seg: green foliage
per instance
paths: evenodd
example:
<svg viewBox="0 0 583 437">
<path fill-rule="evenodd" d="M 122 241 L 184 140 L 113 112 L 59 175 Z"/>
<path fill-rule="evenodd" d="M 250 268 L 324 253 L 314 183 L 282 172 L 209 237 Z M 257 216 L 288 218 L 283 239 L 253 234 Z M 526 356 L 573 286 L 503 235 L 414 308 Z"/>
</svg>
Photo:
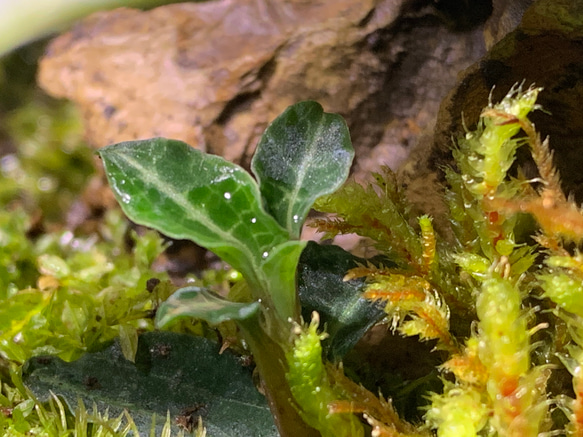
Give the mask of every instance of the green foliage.
<svg viewBox="0 0 583 437">
<path fill-rule="evenodd" d="M 57 228 L 47 234 L 37 223 L 40 216 L 44 225 L 64 221 L 66 214 L 93 171 L 91 151 L 81 142 L 81 126 L 70 105 L 34 101 L 15 110 L 5 119 L 7 132 L 17 145 L 18 150 L 2 158 L 0 180 L 0 290 L 0 404 L 0 435 L 63 435 L 73 429 L 78 436 L 124 436 L 136 429 L 127 413 L 114 418 L 95 409 L 88 413 L 83 405 L 64 408 L 57 397 L 49 399 L 46 404 L 38 403 L 23 386 L 16 371 L 25 360 L 40 354 L 52 354 L 69 361 L 77 358 L 85 352 L 99 349 L 121 335 L 127 357 L 135 355 L 134 343 L 138 330 L 153 329 L 153 323 L 148 316 L 166 292 L 152 294 L 146 291 L 146 280 L 155 277 L 166 282 L 167 274 L 151 272 L 151 264 L 164 248 L 162 240 L 155 232 L 147 232 L 139 237 L 131 231 L 132 248 L 128 249 L 128 225 L 118 211 L 110 211 L 95 234 L 83 235 Z"/>
<path fill-rule="evenodd" d="M 124 211 L 137 223 L 151 226 L 174 238 L 187 238 L 216 252 L 243 276 L 233 286 L 211 291 L 200 280 L 174 293 L 164 274 L 153 275 L 149 266 L 164 247 L 154 232 L 135 237 L 133 250 L 123 250 L 126 230 L 118 215 L 111 215 L 97 237 L 79 237 L 67 232 L 44 235 L 34 241 L 26 237 L 30 221 L 22 209 L 0 217 L 0 298 L 0 353 L 14 363 L 44 352 L 70 360 L 119 336 L 121 342 L 111 350 L 136 362 L 123 361 L 127 381 L 136 381 L 159 365 L 165 379 L 174 384 L 179 365 L 209 366 L 205 369 L 184 371 L 203 378 L 177 397 L 186 397 L 213 379 L 217 385 L 232 382 L 228 375 L 246 371 L 237 366 L 221 370 L 212 344 L 199 338 L 206 348 L 198 357 L 177 350 L 175 366 L 152 357 L 152 347 L 139 345 L 138 332 L 154 328 L 148 316 L 157 307 L 158 326 L 203 319 L 231 337 L 241 336 L 255 359 L 267 405 L 249 383 L 246 394 L 258 398 L 265 413 L 269 405 L 281 436 L 422 436 L 434 433 L 441 437 L 488 435 L 529 437 L 546 433 L 576 435 L 583 434 L 583 309 L 580 298 L 583 287 L 583 258 L 578 250 L 583 237 L 583 212 L 562 193 L 547 141 L 541 141 L 527 115 L 538 108 L 535 102 L 540 88 L 515 88 L 499 103 L 492 102 L 483 111 L 477 128 L 458 140 L 453 153 L 455 166 L 445 170 L 451 227 L 440 235 L 429 216 L 414 217 L 394 175 L 387 169 L 374 176 L 374 183 L 366 187 L 351 181 L 331 194 L 346 177 L 352 156 L 346 124 L 311 101 L 289 107 L 267 130 L 251 163 L 257 182 L 241 168 L 218 157 L 203 154 L 178 141 L 158 139 L 119 144 L 100 150 L 110 183 Z M 380 319 L 399 334 L 429 342 L 438 353 L 443 387 L 425 391 L 424 377 L 407 382 L 400 392 L 428 398 L 421 426 L 404 422 L 389 402 L 346 377 L 341 366 L 327 363 L 326 358 L 336 362 Z M 17 435 L 53 428 L 56 434 L 70 430 L 77 389 L 39 404 L 24 388 L 13 371 L 12 383 L 1 385 L 0 407 L 11 409 L 11 417 L 0 414 L 0 425 Z M 315 205 L 337 217 L 314 221 L 329 236 L 355 232 L 373 240 L 382 255 L 372 260 L 358 259 L 336 247 L 302 243 L 296 239 L 311 204 L 321 194 Z M 74 418 L 82 436 L 104 424 L 117 436 L 148 429 L 140 413 L 112 418 L 88 414 L 80 403 Z M 51 377 L 64 378 L 71 369 L 80 388 L 84 374 L 71 364 L 44 358 L 30 360 L 26 377 L 29 384 L 55 364 Z M 511 177 L 517 148 L 528 145 L 540 176 L 534 181 L 526 181 L 520 170 Z M 214 413 L 224 415 L 219 421 L 209 416 L 208 429 L 218 435 L 225 430 L 231 397 L 219 395 Z M 109 358 L 88 364 L 97 354 L 77 362 L 108 378 L 119 361 Z M 546 384 L 556 371 L 555 384 L 565 384 L 558 371 L 566 369 L 572 375 L 573 397 L 550 390 Z M 102 399 L 85 386 L 83 401 L 115 405 L 116 391 Z M 157 404 L 161 414 L 175 407 L 177 389 Z M 154 276 L 163 280 L 152 295 L 145 291 L 145 281 Z M 525 214 L 530 214 L 540 226 L 533 240 Z M 64 383 L 45 380 L 36 396 Z M 228 391 L 212 386 L 199 396 Z M 137 397 L 153 398 L 162 384 L 152 383 L 155 392 Z M 260 435 L 267 423 L 248 433 Z M 141 379 L 136 385 L 146 387 L 151 383 Z M 214 274 L 217 283 L 227 274 Z"/>
<path fill-rule="evenodd" d="M 320 105 L 311 101 L 297 103 L 287 109 L 278 120 L 269 126 L 262 137 L 251 163 L 251 167 L 258 180 L 266 208 L 282 227 L 287 229 L 292 238 L 299 238 L 301 228 L 312 205 L 318 197 L 335 191 L 346 179 L 354 154 L 345 122 L 339 115 L 324 113 Z"/>
<path fill-rule="evenodd" d="M 259 310 L 260 306 L 258 302 L 245 303 L 232 302 L 212 293 L 206 289 L 198 287 L 186 287 L 178 290 L 171 296 L 165 302 L 157 312 L 157 323 L 161 328 L 181 317 L 187 317 L 206 320 L 213 325 L 217 325 L 225 321 L 232 320 L 241 320 L 249 317 Z"/>
<path fill-rule="evenodd" d="M 319 431 L 322 437 L 364 437 L 364 430 L 357 418 L 351 415 L 330 414 L 328 404 L 340 398 L 341 393 L 333 387 L 329 380 L 328 373 L 322 361 L 322 350 L 321 341 L 327 336 L 317 332 L 319 321 L 316 313 L 308 327 L 304 329 L 298 326 L 295 331 L 294 347 L 286 356 L 289 366 L 289 370 L 286 376 L 295 399 L 302 408 L 300 414 L 305 421 Z"/>
<path fill-rule="evenodd" d="M 402 191 L 399 187 L 393 174 L 387 168 L 383 174 L 374 174 L 375 185 L 364 187 L 354 181 L 350 181 L 334 194 L 322 197 L 313 205 L 318 211 L 334 213 L 343 219 L 339 221 L 316 221 L 315 226 L 326 232 L 327 237 L 332 238 L 339 233 L 356 233 L 362 236 L 370 238 L 376 242 L 379 249 L 395 262 L 402 262 L 406 265 L 421 265 L 423 248 L 416 232 L 410 224 L 410 213 Z"/>
<path fill-rule="evenodd" d="M 113 418 L 107 410 L 103 413 L 99 411 L 95 403 L 89 412 L 84 403 L 79 400 L 75 406 L 69 405 L 53 393 L 48 398 L 46 402 L 39 402 L 29 390 L 24 388 L 20 375 L 12 372 L 11 379 L 12 385 L 4 384 L 0 386 L 0 431 L 3 436 L 17 437 L 34 436 L 52 436 L 74 435 L 78 437 L 125 437 L 130 435 L 135 437 L 140 435 L 138 428 L 130 415 L 125 411 Z M 166 419 L 162 422 L 160 436 L 168 437 L 172 435 L 183 437 L 184 433 L 180 431 L 172 433 L 170 415 Z M 199 426 L 196 433 L 196 437 L 205 437 L 205 429 Z M 149 426 L 147 430 L 154 430 L 154 426 Z"/>
<path fill-rule="evenodd" d="M 530 359 L 530 337 L 527 327 L 527 321 L 521 307 L 520 291 L 507 279 L 498 277 L 495 272 L 492 278 L 484 281 L 477 303 L 478 316 L 480 321 L 480 337 L 479 358 L 488 373 L 488 379 L 486 386 L 494 416 L 490 420 L 491 426 L 500 434 L 535 436 L 539 434 L 546 415 L 548 405 L 544 398 L 544 391 L 549 374 L 548 369 L 542 366 L 531 370 Z"/>
<path fill-rule="evenodd" d="M 103 160 L 108 179 L 125 213 L 136 222 L 152 227 L 173 238 L 189 239 L 213 251 L 241 273 L 249 283 L 256 299 L 273 300 L 273 304 L 283 320 L 295 316 L 295 291 L 290 281 L 278 288 L 278 293 L 268 294 L 270 281 L 280 281 L 279 277 L 273 277 L 272 263 L 280 261 L 274 252 L 282 249 L 284 245 L 298 256 L 303 245 L 298 242 L 289 242 L 287 232 L 278 225 L 274 218 L 264 211 L 258 186 L 249 174 L 240 167 L 217 156 L 205 154 L 181 142 L 163 139 L 154 139 L 135 142 L 123 143 L 101 149 L 99 153 Z"/>
<path fill-rule="evenodd" d="M 581 373 L 583 337 L 583 315 L 580 301 L 583 284 L 583 259 L 577 249 L 564 243 L 583 241 L 583 214 L 562 192 L 547 141 L 541 141 L 527 115 L 538 108 L 535 102 L 540 89 L 532 87 L 525 91 L 516 86 L 499 104 L 492 103 L 483 110 L 477 129 L 459 139 L 453 152 L 456 168 L 445 169 L 448 186 L 444 196 L 450 209 L 451 235 L 445 238 L 434 231 L 428 217 L 418 217 L 418 231 L 392 174 L 375 175 L 375 186 L 363 187 L 353 182 L 348 183 L 336 193 L 320 199 L 316 206 L 323 211 L 336 213 L 337 218 L 316 221 L 316 225 L 330 236 L 351 231 L 373 239 L 378 249 L 390 256 L 397 266 L 389 268 L 365 263 L 348 271 L 344 280 L 364 277 L 368 284 L 363 296 L 386 302 L 385 310 L 392 328 L 407 336 L 418 336 L 420 340 L 436 339 L 435 348 L 447 351 L 441 369 L 454 375 L 444 379 L 443 392 L 431 394 L 425 417 L 426 425 L 440 436 L 498 435 L 503 436 L 534 436 L 562 426 L 556 414 L 551 417 L 549 406 L 555 401 L 569 421 L 564 431 L 569 435 L 580 435 L 583 412 Z M 561 395 L 550 401 L 546 386 L 553 369 L 548 363 L 557 362 L 554 353 L 573 376 L 574 400 Z M 534 187 L 520 175 L 511 178 L 508 173 L 514 162 L 517 148 L 527 144 L 539 171 L 539 185 Z M 393 435 L 398 420 L 367 401 L 354 400 L 350 411 L 359 411 L 372 418 L 379 435 Z M 516 243 L 516 236 L 529 233 L 528 222 L 517 213 L 531 213 L 540 225 L 540 233 L 535 236 L 539 246 Z M 529 307 L 533 299 L 553 312 L 537 324 L 539 307 Z M 544 332 L 545 344 L 533 342 L 532 337 L 539 331 Z M 545 268 L 534 263 L 537 257 L 544 259 Z M 456 317 L 456 329 L 449 325 Z M 538 353 L 546 357 L 541 363 Z"/>
<path fill-rule="evenodd" d="M 9 213 L 5 212 L 0 212 L 0 297 L 4 299 L 13 294 L 20 289 L 35 284 L 38 276 L 38 272 L 36 268 L 35 249 L 29 238 L 27 238 L 26 233 L 30 225 L 30 217 L 21 209 L 17 209 Z"/>
<path fill-rule="evenodd" d="M 129 358 L 136 352 L 132 345 L 138 330 L 153 329 L 153 324 L 149 316 L 159 299 L 167 297 L 162 287 L 152 295 L 145 290 L 145 282 L 153 276 L 166 282 L 167 274 L 151 272 L 151 264 L 163 249 L 162 239 L 152 231 L 139 238 L 132 232 L 128 240 L 128 224 L 117 210 L 109 212 L 95 233 L 87 235 L 62 229 L 61 224 L 94 170 L 92 153 L 83 142 L 80 122 L 70 104 L 48 101 L 22 93 L 23 103 L 3 116 L 3 134 L 9 135 L 16 149 L 1 158 L 0 169 L 0 434 L 12 436 L 37 435 L 49 436 L 66 435 L 90 436 L 126 436 L 136 429 L 127 413 L 115 418 L 98 411 L 87 412 L 83 405 L 64 407 L 58 397 L 51 397 L 45 404 L 38 402 L 22 384 L 19 374 L 22 363 L 34 355 L 53 354 L 67 360 L 73 360 L 85 352 L 98 349 L 120 335 Z"/>
<path fill-rule="evenodd" d="M 109 182 L 124 212 L 134 221 L 154 228 L 171 237 L 188 239 L 213 251 L 243 275 L 251 302 L 236 303 L 221 299 L 201 290 L 185 289 L 160 308 L 157 318 L 160 327 L 185 316 L 196 316 L 212 323 L 229 318 L 237 323 L 256 360 L 281 435 L 307 435 L 313 431 L 297 415 L 307 417 L 313 404 L 320 396 L 323 409 L 329 397 L 329 388 L 322 386 L 322 393 L 305 394 L 302 387 L 294 387 L 294 378 L 286 380 L 287 366 L 283 359 L 295 349 L 291 340 L 293 323 L 300 323 L 299 306 L 296 295 L 296 268 L 305 243 L 291 238 L 298 238 L 302 223 L 316 196 L 333 191 L 345 180 L 353 155 L 347 127 L 339 117 L 324 113 L 316 102 L 302 102 L 291 107 L 273 122 L 260 142 L 252 166 L 259 183 L 240 167 L 221 158 L 202 153 L 181 142 L 157 138 L 109 146 L 99 151 Z M 331 428 L 329 414 L 319 414 L 307 424 L 320 429 Z M 298 408 L 289 402 L 294 398 Z M 248 293 L 239 293 L 240 298 Z"/>
<path fill-rule="evenodd" d="M 133 336 L 137 335 L 136 329 L 153 329 L 153 323 L 145 318 L 154 307 L 158 298 L 146 290 L 146 281 L 154 276 L 162 280 L 168 279 L 166 275 L 152 272 L 149 267 L 163 249 L 162 241 L 155 232 L 147 232 L 139 238 L 134 234 L 135 247 L 130 251 L 122 251 L 127 225 L 118 212 L 112 211 L 100 233 L 111 238 L 96 242 L 96 236 L 76 237 L 69 231 L 48 234 L 33 242 L 23 237 L 22 227 L 4 228 L 6 240 L 18 241 L 22 251 L 16 252 L 14 245 L 6 247 L 5 255 L 13 257 L 6 266 L 22 265 L 30 267 L 29 275 L 22 277 L 22 271 L 14 276 L 7 267 L 1 291 L 3 302 L 0 312 L 0 351 L 7 358 L 20 363 L 33 356 L 41 354 L 57 355 L 68 361 L 79 357 L 83 352 L 97 349 L 119 335 L 121 330 L 127 334 L 129 329 L 133 327 Z M 111 254 L 116 254 L 114 263 Z M 128 352 L 131 357 L 131 347 Z"/>
<path fill-rule="evenodd" d="M 111 237 L 98 241 L 98 236 L 76 237 L 69 231 L 47 234 L 34 242 L 26 237 L 28 222 L 27 215 L 19 209 L 14 211 L 0 213 L 3 223 L 0 227 L 3 243 L 1 251 L 3 259 L 0 316 L 0 354 L 12 361 L 11 368 L 33 356 L 41 354 L 53 354 L 69 360 L 79 357 L 83 352 L 98 349 L 119 335 L 122 330 L 152 329 L 154 323 L 144 318 L 150 311 L 158 298 L 145 291 L 145 280 L 155 276 L 164 280 L 167 275 L 151 273 L 150 264 L 162 249 L 161 238 L 151 231 L 137 241 L 133 251 L 122 251 L 127 225 L 118 212 L 111 212 L 106 223 L 101 230 L 101 235 Z M 77 436 L 126 436 L 136 430 L 131 417 L 125 412 L 113 417 L 95 407 L 88 413 L 83 405 L 64 407 L 58 397 L 51 397 L 46 404 L 40 403 L 23 387 L 19 375 L 14 372 L 11 379 L 0 376 L 0 434 L 12 436 L 36 435 L 51 436 L 64 435 L 74 429 Z M 131 356 L 136 353 L 129 348 L 125 351 Z M 7 363 L 0 359 L 0 370 Z M 169 424 L 165 435 L 170 435 Z"/>
<path fill-rule="evenodd" d="M 540 88 L 531 88 L 524 92 L 512 90 L 506 95 L 502 101 L 494 105 L 492 104 L 483 111 L 476 131 L 467 133 L 465 137 L 459 141 L 457 146 L 454 150 L 454 157 L 459 168 L 464 185 L 475 198 L 479 199 L 492 194 L 506 194 L 497 192 L 505 182 L 508 170 L 514 161 L 517 148 L 525 141 L 514 137 L 521 129 L 519 121 L 526 120 L 526 116 L 532 111 L 538 108 L 535 104 Z"/>
<path fill-rule="evenodd" d="M 371 327 L 383 318 L 384 312 L 380 306 L 366 299 L 362 295 L 365 280 L 359 279 L 344 281 L 343 277 L 346 271 L 365 261 L 334 245 L 320 245 L 309 241 L 301 257 L 298 268 L 298 291 L 302 306 L 302 315 L 305 320 L 310 320 L 311 316 L 314 311 L 319 314 L 321 326 L 325 326 L 327 336 L 322 343 L 328 358 L 334 362 L 340 361 L 353 347 Z"/>
<path fill-rule="evenodd" d="M 433 428 L 438 430 L 437 437 L 455 437 L 476 436 L 481 429 L 487 424 L 488 412 L 487 405 L 484 403 L 482 391 L 470 387 L 462 389 L 446 381 L 443 395 L 433 394 L 431 400 L 431 406 L 425 417 L 428 424 Z"/>
<path fill-rule="evenodd" d="M 62 222 L 69 208 L 93 171 L 91 151 L 82 141 L 82 126 L 72 106 L 64 103 L 50 104 L 39 101 L 33 101 L 13 111 L 10 115 L 5 117 L 5 131 L 17 145 L 18 151 L 3 156 L 0 162 L 0 204 L 6 205 L 16 203 L 21 205 L 30 213 L 42 212 L 44 218 L 50 222 Z"/>
<path fill-rule="evenodd" d="M 419 218 L 420 233 L 411 225 L 412 219 L 405 199 L 390 169 L 385 169 L 383 174 L 374 174 L 375 184 L 365 188 L 353 181 L 349 182 L 336 193 L 319 199 L 316 205 L 317 209 L 335 213 L 339 218 L 316 220 L 314 225 L 327 232 L 328 237 L 339 233 L 354 232 L 374 240 L 377 247 L 396 265 L 392 267 L 376 266 L 372 264 L 362 265 L 350 270 L 343 279 L 366 278 L 369 283 L 363 297 L 385 301 L 385 310 L 394 328 L 410 335 L 420 335 L 423 340 L 438 339 L 438 347 L 455 352 L 457 346 L 449 331 L 449 308 L 444 304 L 441 292 L 455 293 L 456 302 L 467 298 L 468 291 L 457 284 L 452 284 L 454 268 L 450 256 L 437 255 L 435 237 L 430 218 L 424 216 Z M 360 204 L 348 200 L 358 197 Z"/>
<path fill-rule="evenodd" d="M 583 265 L 583 259 L 580 253 L 573 256 L 561 256 L 557 255 L 548 257 L 545 261 L 548 266 L 551 270 L 540 275 L 541 286 L 545 291 L 544 295 L 552 300 L 562 309 L 579 317 L 583 317 L 583 301 L 581 297 L 583 294 L 583 272 L 581 268 Z"/>
<path fill-rule="evenodd" d="M 276 437 L 277 432 L 265 398 L 257 391 L 253 383 L 251 369 L 241 366 L 237 357 L 228 351 L 218 355 L 216 343 L 201 337 L 167 332 L 151 332 L 140 336 L 135 363 L 121 358 L 122 349 L 119 341 L 101 352 L 86 354 L 75 362 L 67 363 L 55 357 L 40 357 L 30 360 L 24 368 L 23 380 L 40 402 L 51 401 L 51 391 L 58 387 L 58 393 L 67 408 L 73 409 L 80 399 L 86 405 L 96 405 L 99 411 L 107 410 L 112 418 L 124 414 L 132 418 L 133 428 L 146 436 L 154 423 L 158 436 L 165 425 L 167 414 L 174 419 L 170 429 L 176 434 L 181 431 L 192 431 L 201 417 L 208 434 L 217 437 L 230 437 L 237 434 L 261 437 Z"/>
</svg>

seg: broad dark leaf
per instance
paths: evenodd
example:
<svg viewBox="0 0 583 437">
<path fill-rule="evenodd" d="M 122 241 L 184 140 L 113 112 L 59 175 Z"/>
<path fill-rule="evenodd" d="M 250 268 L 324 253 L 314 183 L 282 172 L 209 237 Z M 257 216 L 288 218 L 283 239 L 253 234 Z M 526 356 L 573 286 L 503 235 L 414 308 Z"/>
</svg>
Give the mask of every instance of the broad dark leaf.
<svg viewBox="0 0 583 437">
<path fill-rule="evenodd" d="M 262 136 L 252 161 L 251 167 L 259 182 L 261 193 L 265 201 L 265 206 L 282 227 L 286 228 L 293 239 L 298 237 L 305 218 L 316 198 L 334 191 L 346 180 L 354 154 L 348 129 L 342 117 L 336 114 L 324 113 L 322 108 L 318 103 L 311 101 L 304 101 L 291 106 L 270 125 Z"/>
<path fill-rule="evenodd" d="M 85 355 L 78 361 L 67 363 L 55 357 L 41 357 L 30 360 L 25 366 L 24 381 L 40 401 L 47 400 L 51 391 L 62 396 L 73 410 L 81 398 L 88 409 L 95 403 L 102 413 L 108 408 L 110 417 L 120 414 L 124 408 L 128 410 L 143 435 L 150 435 L 152 413 L 157 413 L 158 436 L 169 410 L 176 431 L 176 418 L 192 415 L 195 424 L 200 415 L 210 437 L 256 436 L 273 437 L 278 436 L 271 414 L 264 397 L 254 387 L 250 369 L 241 367 L 235 357 L 229 353 L 218 354 L 218 345 L 206 339 L 167 332 L 153 332 L 140 336 L 135 365 L 124 359 L 120 347 L 116 344 L 101 352 Z"/>
<path fill-rule="evenodd" d="M 339 247 L 331 245 L 319 245 L 313 242 L 309 242 L 301 256 L 298 271 L 298 284 L 300 301 L 302 306 L 302 314 L 305 320 L 310 320 L 311 312 L 316 311 L 320 314 L 321 326 L 326 326 L 329 337 L 324 344 L 327 350 L 328 356 L 332 361 L 340 360 L 360 339 L 366 332 L 371 327 L 385 316 L 382 305 L 372 302 L 361 297 L 364 286 L 364 280 L 360 279 L 347 281 L 342 280 L 349 269 L 357 266 L 357 263 L 366 263 L 363 259 L 356 257 Z"/>
</svg>

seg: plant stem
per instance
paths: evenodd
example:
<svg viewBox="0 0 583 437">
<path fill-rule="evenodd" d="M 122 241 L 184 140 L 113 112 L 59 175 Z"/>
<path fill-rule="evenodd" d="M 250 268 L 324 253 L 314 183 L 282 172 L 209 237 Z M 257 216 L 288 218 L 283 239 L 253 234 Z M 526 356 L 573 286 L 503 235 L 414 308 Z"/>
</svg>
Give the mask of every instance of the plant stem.
<svg viewBox="0 0 583 437">
<path fill-rule="evenodd" d="M 306 424 L 299 414 L 286 377 L 287 367 L 284 351 L 279 342 L 267 335 L 262 327 L 259 319 L 260 315 L 237 322 L 253 354 L 262 382 L 269 405 L 281 437 L 319 437 L 320 433 Z M 284 326 L 281 326 L 282 330 L 292 330 Z M 281 321 L 278 325 L 285 325 Z"/>
</svg>

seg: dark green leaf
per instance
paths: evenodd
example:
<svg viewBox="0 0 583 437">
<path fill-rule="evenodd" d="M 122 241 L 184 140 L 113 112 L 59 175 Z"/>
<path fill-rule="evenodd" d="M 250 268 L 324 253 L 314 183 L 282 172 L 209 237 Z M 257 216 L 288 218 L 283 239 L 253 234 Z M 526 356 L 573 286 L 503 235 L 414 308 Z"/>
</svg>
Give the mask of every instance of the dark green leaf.
<svg viewBox="0 0 583 437">
<path fill-rule="evenodd" d="M 203 153 L 179 141 L 156 138 L 147 140 L 121 143 L 103 148 L 98 152 L 103 159 L 107 177 L 117 199 L 128 217 L 137 223 L 152 227 L 173 238 L 190 240 L 213 251 L 245 276 L 247 280 L 256 285 L 265 282 L 256 276 L 265 254 L 270 252 L 275 246 L 288 240 L 288 235 L 262 207 L 260 194 L 256 183 L 248 173 L 240 167 L 220 157 Z"/>
<path fill-rule="evenodd" d="M 263 396 L 257 392 L 252 381 L 250 370 L 240 366 L 235 357 L 229 353 L 218 354 L 218 345 L 206 339 L 167 332 L 146 333 L 140 337 L 135 365 L 124 359 L 119 344 L 99 353 L 87 354 L 76 362 L 66 363 L 54 357 L 34 358 L 27 363 L 24 375 L 25 383 L 41 401 L 47 400 L 51 391 L 63 396 L 73 411 L 80 397 L 89 408 L 95 403 L 102 413 L 108 407 L 110 417 L 118 415 L 126 408 L 135 421 L 140 432 L 149 436 L 152 414 L 156 413 L 158 420 L 158 436 L 169 410 L 174 425 L 178 416 L 192 415 L 195 423 L 200 415 L 210 437 L 257 436 L 274 437 L 278 435 L 269 409 Z"/>
<path fill-rule="evenodd" d="M 298 268 L 298 285 L 300 301 L 302 305 L 302 314 L 305 320 L 310 320 L 312 311 L 316 311 L 320 314 L 321 326 L 325 326 L 329 336 L 324 345 L 331 360 L 336 361 L 340 359 L 356 344 L 369 328 L 384 317 L 383 306 L 372 302 L 361 297 L 364 285 L 364 280 L 358 280 L 342 281 L 348 270 L 366 261 L 350 254 L 337 246 L 327 245 L 319 245 L 313 242 L 309 242 L 301 256 Z"/>
<path fill-rule="evenodd" d="M 156 322 L 158 327 L 164 327 L 178 319 L 186 317 L 190 317 L 204 320 L 213 325 L 229 320 L 239 320 L 247 318 L 256 312 L 259 308 L 260 304 L 256 302 L 250 303 L 238 303 L 228 301 L 205 289 L 193 286 L 183 288 L 178 290 L 163 303 L 158 309 L 156 316 Z"/>
<path fill-rule="evenodd" d="M 292 238 L 298 237 L 305 218 L 316 198 L 334 191 L 346 180 L 354 154 L 347 126 L 340 115 L 325 113 L 318 103 L 311 101 L 304 101 L 291 106 L 268 127 L 260 141 L 252 161 L 252 169 L 259 182 L 261 193 L 265 201 L 266 207 L 280 225 L 287 229 Z"/>
</svg>

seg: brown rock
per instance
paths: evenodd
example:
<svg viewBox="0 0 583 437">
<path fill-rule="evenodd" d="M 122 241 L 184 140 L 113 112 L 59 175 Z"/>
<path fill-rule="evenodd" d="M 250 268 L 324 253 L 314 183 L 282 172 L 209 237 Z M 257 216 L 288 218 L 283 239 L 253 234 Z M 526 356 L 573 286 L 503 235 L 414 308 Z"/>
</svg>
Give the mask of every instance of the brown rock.
<svg viewBox="0 0 583 437">
<path fill-rule="evenodd" d="M 486 45 L 489 49 L 498 42 L 505 36 L 516 28 L 520 23 L 525 11 L 535 0 L 493 0 L 493 11 L 485 25 L 484 34 Z"/>
<path fill-rule="evenodd" d="M 377 59 L 359 50 L 355 43 L 379 27 L 389 23 L 400 2 L 385 2 L 371 18 L 366 15 L 374 11 L 374 1 L 337 1 L 326 4 L 300 1 L 282 3 L 253 1 L 228 0 L 205 3 L 169 5 L 145 12 L 123 9 L 95 14 L 52 43 L 41 65 L 39 77 L 40 84 L 53 95 L 74 100 L 83 109 L 89 140 L 98 147 L 125 140 L 156 136 L 165 136 L 183 140 L 196 147 L 239 160 L 265 124 L 289 104 L 299 99 L 313 97 L 316 89 L 323 104 L 334 108 L 358 105 L 375 87 L 358 83 L 360 65 L 382 71 Z M 273 99 L 273 93 L 289 97 Z"/>
<path fill-rule="evenodd" d="M 360 160 L 354 168 L 363 176 L 385 164 L 395 167 L 421 132 L 431 129 L 440 101 L 455 82 L 457 71 L 467 66 L 483 52 L 483 42 L 478 32 L 453 32 L 447 29 L 431 9 L 418 0 L 341 0 L 313 2 L 302 0 L 221 0 L 206 3 L 169 5 L 145 12 L 123 9 L 93 15 L 53 42 L 41 64 L 39 82 L 49 93 L 76 101 L 85 116 L 88 139 L 97 147 L 126 140 L 156 136 L 164 136 L 183 140 L 196 147 L 244 164 L 248 161 L 259 136 L 270 121 L 292 103 L 306 99 L 318 100 L 328 112 L 338 112 L 347 118 Z"/>
<path fill-rule="evenodd" d="M 561 173 L 565 190 L 576 195 L 579 202 L 583 200 L 583 177 L 581 173 L 583 162 L 583 109 L 581 105 L 583 98 L 583 2 L 566 0 L 540 0 L 527 10 L 519 27 L 494 46 L 487 55 L 463 73 L 459 84 L 444 101 L 438 115 L 434 147 L 430 160 L 430 167 L 434 169 L 450 159 L 450 147 L 454 138 L 464 134 L 464 124 L 473 130 L 483 107 L 487 106 L 490 93 L 493 101 L 499 101 L 514 84 L 524 83 L 527 88 L 531 83 L 544 88 L 537 101 L 546 111 L 535 111 L 529 116 L 543 136 L 550 136 L 550 145 L 555 151 L 555 161 Z"/>
</svg>

